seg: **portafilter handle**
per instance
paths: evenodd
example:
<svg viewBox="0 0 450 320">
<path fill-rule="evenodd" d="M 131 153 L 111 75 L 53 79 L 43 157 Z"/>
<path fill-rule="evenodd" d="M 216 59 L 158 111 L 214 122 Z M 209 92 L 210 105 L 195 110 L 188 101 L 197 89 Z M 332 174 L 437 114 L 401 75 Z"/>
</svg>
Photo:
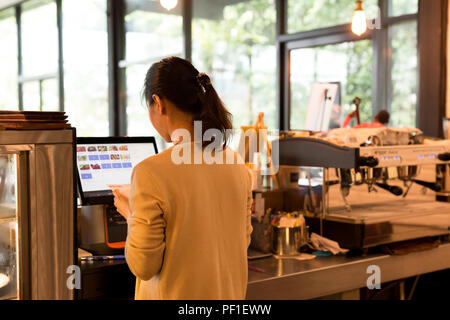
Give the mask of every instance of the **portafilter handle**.
<svg viewBox="0 0 450 320">
<path fill-rule="evenodd" d="M 436 192 L 440 192 L 442 190 L 442 186 L 440 184 L 436 183 L 423 181 L 421 180 L 413 179 L 412 181 L 415 183 L 427 188 L 428 188 Z"/>
<path fill-rule="evenodd" d="M 403 193 L 403 189 L 397 186 L 392 186 L 385 183 L 376 183 L 377 186 L 388 191 L 393 194 L 397 196 L 401 196 Z"/>
<path fill-rule="evenodd" d="M 375 167 L 379 164 L 379 160 L 377 158 L 370 156 L 368 157 L 360 157 L 359 160 L 359 166 L 366 167 Z"/>
<path fill-rule="evenodd" d="M 450 153 L 446 152 L 448 153 L 443 153 L 438 155 L 438 159 L 441 161 L 450 161 Z"/>
</svg>

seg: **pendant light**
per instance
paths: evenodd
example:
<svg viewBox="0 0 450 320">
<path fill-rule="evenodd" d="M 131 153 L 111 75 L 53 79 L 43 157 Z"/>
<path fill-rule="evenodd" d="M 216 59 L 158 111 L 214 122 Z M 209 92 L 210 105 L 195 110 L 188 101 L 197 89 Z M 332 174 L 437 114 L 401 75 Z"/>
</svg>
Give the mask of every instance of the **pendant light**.
<svg viewBox="0 0 450 320">
<path fill-rule="evenodd" d="M 356 8 L 353 16 L 352 25 L 352 32 L 357 35 L 360 36 L 366 32 L 367 28 L 367 24 L 365 12 L 364 12 L 361 0 L 357 0 L 356 3 Z"/>
<path fill-rule="evenodd" d="M 178 2 L 178 0 L 160 0 L 160 5 L 169 11 L 173 9 L 177 6 Z"/>
</svg>

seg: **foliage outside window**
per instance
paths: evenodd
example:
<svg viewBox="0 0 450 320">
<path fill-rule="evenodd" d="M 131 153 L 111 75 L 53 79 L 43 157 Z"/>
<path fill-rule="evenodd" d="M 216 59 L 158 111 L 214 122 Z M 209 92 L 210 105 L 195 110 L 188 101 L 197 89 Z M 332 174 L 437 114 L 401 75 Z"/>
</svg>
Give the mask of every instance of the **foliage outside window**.
<svg viewBox="0 0 450 320">
<path fill-rule="evenodd" d="M 393 126 L 400 127 L 405 126 L 412 127 L 416 126 L 417 87 L 417 63 L 417 22 L 413 21 L 406 23 L 398 24 L 390 27 L 389 33 L 391 48 L 391 84 L 389 102 L 390 100 L 391 124 Z"/>
<path fill-rule="evenodd" d="M 389 15 L 392 16 L 399 16 L 409 14 L 413 14 L 418 12 L 418 4 L 419 0 L 390 0 L 389 3 Z"/>
<path fill-rule="evenodd" d="M 269 128 L 277 128 L 276 73 L 276 13 L 274 0 L 225 1 L 193 0 L 192 41 L 192 61 L 199 70 L 210 74 L 218 92 L 233 115 L 235 127 L 253 123 L 259 111 L 264 111 Z M 79 135 L 108 135 L 108 92 L 106 0 L 84 0 L 82 7 L 77 0 L 62 0 L 63 16 L 63 42 L 65 106 L 69 119 L 78 129 Z M 21 4 L 23 73 L 18 77 L 17 29 L 14 8 L 0 11 L 0 47 L 9 49 L 0 51 L 0 109 L 18 110 L 18 88 L 20 83 L 23 90 L 24 110 L 59 110 L 58 35 L 56 16 L 56 2 L 49 0 L 30 0 Z M 141 98 L 141 91 L 146 72 L 151 64 L 163 57 L 172 55 L 183 56 L 183 20 L 180 6 L 169 12 L 161 7 L 159 1 L 126 0 L 125 28 L 126 32 L 126 56 L 119 66 L 126 75 L 126 97 L 127 135 L 157 135 L 148 118 L 147 110 Z M 356 94 L 363 99 L 362 119 L 369 122 L 372 118 L 371 95 L 372 44 L 371 39 L 313 48 L 303 48 L 292 51 L 291 98 L 291 127 L 298 127 L 303 121 L 311 84 L 315 81 L 340 81 L 342 86 L 343 115 L 351 110 L 350 101 Z M 386 48 L 389 73 L 386 104 L 378 108 L 388 108 L 392 114 L 392 126 L 415 126 L 417 94 L 417 21 L 412 17 L 410 21 L 388 25 Z M 350 23 L 355 0 L 287 0 L 288 12 L 288 34 Z M 418 12 L 418 0 L 386 0 L 388 4 L 388 15 L 394 17 Z M 344 61 L 345 67 L 337 65 L 325 71 L 315 63 L 324 59 Z M 376 14 L 378 0 L 364 0 L 364 7 L 370 17 Z M 314 66 L 314 72 L 307 71 Z"/>
<path fill-rule="evenodd" d="M 291 50 L 290 57 L 291 78 L 290 87 L 290 128 L 295 129 L 303 129 L 304 120 L 312 83 L 317 82 L 340 82 L 342 87 L 342 111 L 341 120 L 349 112 L 353 110 L 351 102 L 356 95 L 362 98 L 361 113 L 361 120 L 369 122 L 373 121 L 372 109 L 388 109 L 391 114 L 390 126 L 401 127 L 416 127 L 418 53 L 417 48 L 418 44 L 417 19 L 412 17 L 405 22 L 394 22 L 384 26 L 385 31 L 373 30 L 373 33 L 386 32 L 388 36 L 386 41 L 381 42 L 374 38 L 374 44 L 371 39 L 346 43 L 325 45 L 320 47 Z M 350 22 L 354 8 L 354 0 L 327 0 L 301 1 L 289 0 L 288 5 L 288 32 L 293 33 L 334 26 Z M 418 12 L 418 0 L 385 0 L 388 6 L 386 14 L 390 16 L 413 14 Z M 372 106 L 372 95 L 380 93 L 372 91 L 373 76 L 372 72 L 373 64 L 379 70 L 387 73 L 386 94 L 374 100 L 380 102 L 385 101 L 382 105 Z M 369 18 L 378 15 L 378 0 L 371 1 L 365 0 L 363 4 Z M 385 64 L 378 65 L 379 61 L 373 61 L 372 45 Z M 386 64 L 387 68 L 381 69 Z"/>
<path fill-rule="evenodd" d="M 355 0 L 287 0 L 288 8 L 288 33 L 293 33 L 306 31 L 338 25 L 350 23 L 355 9 Z M 378 0 L 366 0 L 362 3 L 364 8 L 369 17 L 375 17 L 378 13 Z"/>
<path fill-rule="evenodd" d="M 78 0 L 63 0 L 63 34 L 65 105 L 65 109 L 72 125 L 76 127 L 78 136 L 109 136 L 109 129 L 108 84 L 108 42 L 106 12 L 106 0 L 84 0 L 82 7 Z"/>
<path fill-rule="evenodd" d="M 21 18 L 22 36 L 22 59 L 23 71 L 20 79 L 23 84 L 23 110 L 37 110 L 50 111 L 59 110 L 59 90 L 52 86 L 52 82 L 57 84 L 58 70 L 58 34 L 56 16 L 56 3 L 53 1 L 32 0 L 24 3 L 22 7 L 23 11 Z"/>
<path fill-rule="evenodd" d="M 373 56 L 372 43 L 369 39 L 355 42 L 349 42 L 319 47 L 292 50 L 290 59 L 291 73 L 290 89 L 291 99 L 291 108 L 290 125 L 291 129 L 304 129 L 305 118 L 312 86 L 313 82 L 339 82 L 341 87 L 341 110 L 334 110 L 341 113 L 341 123 L 343 116 L 354 110 L 352 103 L 353 99 L 357 96 L 361 98 L 362 102 L 360 108 L 361 121 L 366 122 L 370 122 L 372 118 L 372 60 Z"/>
<path fill-rule="evenodd" d="M 237 130 L 242 125 L 254 124 L 259 112 L 265 112 L 265 124 L 271 129 L 277 128 L 276 87 L 276 49 L 275 45 L 276 13 L 274 2 L 269 0 L 258 0 L 244 1 L 224 6 L 219 2 L 210 2 L 194 0 L 192 25 L 193 31 L 193 63 L 200 71 L 209 74 L 218 93 L 233 116 L 233 125 Z M 233 145 L 237 144 L 236 140 Z"/>
<path fill-rule="evenodd" d="M 127 134 L 131 136 L 142 136 L 155 135 L 160 149 L 165 148 L 165 143 L 151 124 L 149 118 L 148 110 L 142 96 L 142 90 L 146 74 L 151 64 L 163 58 L 170 56 L 183 56 L 183 20 L 181 15 L 179 6 L 170 12 L 162 8 L 158 1 L 149 1 L 143 2 L 127 1 L 125 21 L 126 35 L 126 59 L 121 67 L 125 68 L 126 76 L 126 96 Z"/>
</svg>

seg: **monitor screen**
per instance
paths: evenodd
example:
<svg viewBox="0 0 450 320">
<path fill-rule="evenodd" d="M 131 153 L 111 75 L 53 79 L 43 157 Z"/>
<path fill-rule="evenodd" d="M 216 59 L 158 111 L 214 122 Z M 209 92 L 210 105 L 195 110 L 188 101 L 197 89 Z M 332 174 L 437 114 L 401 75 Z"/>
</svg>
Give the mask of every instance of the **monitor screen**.
<svg viewBox="0 0 450 320">
<path fill-rule="evenodd" d="M 124 138 L 78 138 L 77 147 L 77 165 L 79 180 L 80 193 L 83 204 L 105 203 L 112 199 L 112 192 L 107 185 L 126 184 L 130 184 L 132 171 L 135 166 L 145 159 L 157 153 L 156 143 L 153 137 L 147 138 Z"/>
</svg>

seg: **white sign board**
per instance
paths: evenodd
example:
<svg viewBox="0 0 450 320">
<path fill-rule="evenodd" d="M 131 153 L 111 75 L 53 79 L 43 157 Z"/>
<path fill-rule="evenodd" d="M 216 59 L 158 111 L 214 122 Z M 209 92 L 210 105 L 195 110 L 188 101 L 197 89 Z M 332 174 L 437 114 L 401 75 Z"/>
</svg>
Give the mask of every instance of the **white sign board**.
<svg viewBox="0 0 450 320">
<path fill-rule="evenodd" d="M 337 94 L 339 89 L 339 85 L 335 83 L 314 83 L 312 87 L 306 115 L 304 129 L 312 131 L 329 131 L 330 120 Z"/>
</svg>

